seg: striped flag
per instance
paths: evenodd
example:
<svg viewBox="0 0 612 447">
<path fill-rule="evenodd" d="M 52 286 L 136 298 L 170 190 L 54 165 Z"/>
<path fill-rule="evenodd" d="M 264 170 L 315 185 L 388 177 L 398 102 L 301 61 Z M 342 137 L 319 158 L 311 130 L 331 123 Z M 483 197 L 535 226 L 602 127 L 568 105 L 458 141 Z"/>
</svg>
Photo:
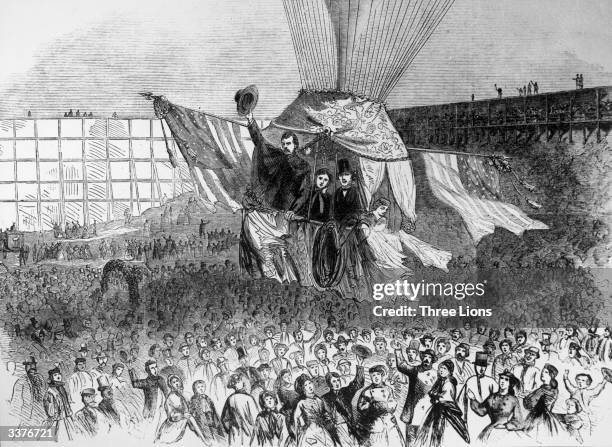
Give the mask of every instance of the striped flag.
<svg viewBox="0 0 612 447">
<path fill-rule="evenodd" d="M 164 118 L 180 151 L 187 163 L 193 180 L 198 187 L 198 191 L 202 199 L 213 204 L 221 202 L 234 210 L 241 208 L 240 201 L 245 188 L 250 181 L 253 146 L 246 127 L 193 110 L 169 103 L 169 109 Z"/>
<path fill-rule="evenodd" d="M 541 222 L 530 218 L 516 206 L 500 201 L 501 195 L 499 184 L 499 174 L 493 166 L 489 166 L 486 159 L 443 153 L 423 153 L 427 176 L 434 195 L 445 204 L 455 209 L 461 216 L 471 237 L 478 243 L 482 237 L 494 232 L 495 227 L 502 227 L 518 235 L 522 234 L 525 230 L 548 229 L 548 226 Z"/>
</svg>

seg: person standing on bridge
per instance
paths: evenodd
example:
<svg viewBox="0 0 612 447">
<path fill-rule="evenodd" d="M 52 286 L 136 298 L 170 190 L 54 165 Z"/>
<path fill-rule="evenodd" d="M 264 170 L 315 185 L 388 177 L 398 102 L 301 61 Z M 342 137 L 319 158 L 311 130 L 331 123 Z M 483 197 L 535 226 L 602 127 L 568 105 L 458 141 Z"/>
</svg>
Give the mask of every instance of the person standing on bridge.
<svg viewBox="0 0 612 447">
<path fill-rule="evenodd" d="M 497 84 L 494 84 L 494 87 L 497 92 L 498 96 L 498 99 L 501 99 L 503 95 L 503 91 L 502 88 L 497 86 Z"/>
</svg>

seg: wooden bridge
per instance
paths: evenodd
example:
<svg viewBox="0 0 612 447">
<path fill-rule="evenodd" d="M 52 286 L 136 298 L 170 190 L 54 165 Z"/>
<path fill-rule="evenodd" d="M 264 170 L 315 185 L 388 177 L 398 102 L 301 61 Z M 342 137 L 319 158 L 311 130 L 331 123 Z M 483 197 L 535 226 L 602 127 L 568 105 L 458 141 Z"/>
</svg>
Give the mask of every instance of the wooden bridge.
<svg viewBox="0 0 612 447">
<path fill-rule="evenodd" d="M 594 138 L 598 143 L 608 134 L 612 126 L 612 87 L 607 86 L 514 97 L 488 99 L 476 101 L 417 107 L 391 110 L 389 114 L 405 143 L 410 146 L 427 147 L 432 144 L 467 148 L 473 143 L 505 143 L 541 140 L 550 141 L 566 141 L 570 143 L 585 143 Z"/>
</svg>

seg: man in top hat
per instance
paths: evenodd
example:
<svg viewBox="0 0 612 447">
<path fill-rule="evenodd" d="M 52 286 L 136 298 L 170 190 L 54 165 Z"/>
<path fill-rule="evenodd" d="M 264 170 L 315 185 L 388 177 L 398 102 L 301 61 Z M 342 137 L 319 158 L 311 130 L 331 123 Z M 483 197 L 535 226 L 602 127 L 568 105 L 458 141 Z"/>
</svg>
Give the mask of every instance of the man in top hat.
<svg viewBox="0 0 612 447">
<path fill-rule="evenodd" d="M 111 425 L 121 425 L 121 420 L 120 413 L 117 408 L 116 402 L 114 400 L 114 395 L 112 387 L 110 383 L 106 377 L 102 376 L 97 379 L 98 387 L 98 391 L 100 392 L 102 399 L 98 405 L 98 410 L 104 415 Z"/>
<path fill-rule="evenodd" d="M 365 278 L 364 266 L 374 261 L 375 257 L 367 244 L 366 236 L 360 225 L 356 229 L 352 228 L 357 225 L 365 210 L 355 180 L 355 174 L 351 169 L 348 159 L 339 159 L 337 166 L 337 172 L 339 185 L 334 194 L 334 218 L 338 223 L 347 239 L 342 247 L 343 255 L 347 261 L 346 275 L 351 288 L 357 288 L 360 278 Z"/>
<path fill-rule="evenodd" d="M 74 405 L 81 401 L 81 391 L 86 388 L 93 388 L 93 379 L 90 373 L 86 369 L 86 359 L 83 357 L 79 357 L 74 360 L 75 365 L 73 373 L 70 377 L 68 383 L 68 392 L 69 390 L 71 404 Z"/>
<path fill-rule="evenodd" d="M 348 159 L 339 159 L 337 167 L 337 174 L 340 187 L 336 189 L 334 196 L 334 218 L 342 227 L 351 227 L 356 224 L 357 220 L 364 211 L 357 187 L 354 183 L 354 174 L 351 170 Z"/>
<path fill-rule="evenodd" d="M 463 412 L 463 418 L 467 425 L 470 433 L 470 439 L 475 439 L 488 422 L 472 411 L 469 400 L 474 399 L 481 403 L 498 390 L 498 385 L 495 379 L 486 375 L 488 364 L 488 356 L 486 352 L 477 352 L 475 355 L 474 366 L 475 374 L 469 377 L 457 395 L 457 401 Z"/>
<path fill-rule="evenodd" d="M 43 403 L 47 419 L 47 423 L 55 430 L 58 440 L 73 439 L 75 432 L 75 428 L 73 420 L 73 413 L 71 408 L 68 394 L 64 386 L 60 369 L 56 367 L 48 371 L 49 380 L 48 381 L 49 386 L 45 395 Z"/>
<path fill-rule="evenodd" d="M 19 418 L 20 422 L 25 424 L 34 425 L 40 424 L 44 421 L 45 417 L 43 406 L 43 400 L 46 390 L 45 382 L 43 378 L 37 371 L 37 363 L 35 357 L 31 356 L 23 362 L 25 369 L 25 374 L 18 378 L 13 387 L 13 391 L 10 403 L 11 407 L 11 413 Z"/>
<path fill-rule="evenodd" d="M 524 349 L 524 356 L 512 370 L 513 375 L 519 379 L 521 384 L 519 391 L 520 397 L 525 396 L 535 390 L 538 386 L 538 382 L 540 374 L 540 370 L 535 365 L 536 360 L 540 358 L 540 350 L 536 347 L 530 346 Z"/>
</svg>

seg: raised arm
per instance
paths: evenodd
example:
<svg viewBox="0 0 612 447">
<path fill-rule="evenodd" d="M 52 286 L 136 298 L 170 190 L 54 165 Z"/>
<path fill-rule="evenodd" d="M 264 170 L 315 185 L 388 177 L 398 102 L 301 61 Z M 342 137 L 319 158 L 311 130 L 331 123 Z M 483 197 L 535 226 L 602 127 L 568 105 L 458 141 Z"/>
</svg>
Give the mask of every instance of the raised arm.
<svg viewBox="0 0 612 447">
<path fill-rule="evenodd" d="M 146 380 L 137 378 L 136 374 L 134 369 L 130 368 L 128 371 L 131 382 L 133 388 L 137 388 L 140 389 L 144 388 L 146 384 Z"/>
</svg>

